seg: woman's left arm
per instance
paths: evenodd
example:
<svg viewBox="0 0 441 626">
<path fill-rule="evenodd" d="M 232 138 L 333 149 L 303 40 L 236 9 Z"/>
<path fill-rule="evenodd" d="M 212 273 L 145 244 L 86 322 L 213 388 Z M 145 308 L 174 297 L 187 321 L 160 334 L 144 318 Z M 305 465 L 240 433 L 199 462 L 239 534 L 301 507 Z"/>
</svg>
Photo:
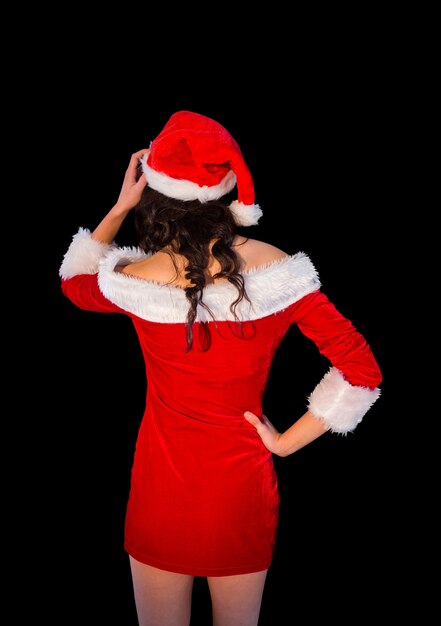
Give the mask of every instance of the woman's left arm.
<svg viewBox="0 0 441 626">
<path fill-rule="evenodd" d="M 321 291 L 317 290 L 303 298 L 292 307 L 292 322 L 297 324 L 301 332 L 315 343 L 320 352 L 329 360 L 332 366 L 308 398 L 308 411 L 284 433 L 279 433 L 265 415 L 261 419 L 249 412 L 245 413 L 245 417 L 256 429 L 268 449 L 272 452 L 281 456 L 286 456 L 299 449 L 329 430 L 344 434 L 354 430 L 365 414 L 380 395 L 379 385 L 382 380 L 381 371 L 370 347 L 363 336 L 354 326 L 351 321 L 344 317 Z"/>
<path fill-rule="evenodd" d="M 264 444 L 269 451 L 281 457 L 285 457 L 297 451 L 322 435 L 329 430 L 329 429 L 323 421 L 315 417 L 308 411 L 302 416 L 296 422 L 283 433 L 279 433 L 275 427 L 264 414 L 260 420 L 255 414 L 249 412 L 245 412 L 244 416 L 256 429 Z"/>
</svg>

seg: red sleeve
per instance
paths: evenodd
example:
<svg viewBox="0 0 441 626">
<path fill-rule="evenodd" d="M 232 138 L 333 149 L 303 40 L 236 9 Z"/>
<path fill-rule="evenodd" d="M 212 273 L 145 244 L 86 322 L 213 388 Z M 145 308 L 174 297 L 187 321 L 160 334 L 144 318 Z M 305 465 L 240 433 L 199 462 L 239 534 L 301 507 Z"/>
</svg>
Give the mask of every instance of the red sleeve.
<svg viewBox="0 0 441 626">
<path fill-rule="evenodd" d="M 295 323 L 303 334 L 314 342 L 319 350 L 344 377 L 351 385 L 365 387 L 373 390 L 382 382 L 382 375 L 378 364 L 369 345 L 361 333 L 357 331 L 352 322 L 342 315 L 324 293 L 317 291 L 304 297 L 292 307 L 292 323 Z"/>
<path fill-rule="evenodd" d="M 98 285 L 98 274 L 79 274 L 69 278 L 61 280 L 61 288 L 63 293 L 73 304 L 82 309 L 95 312 L 110 313 L 115 312 L 128 313 L 111 302 L 101 292 Z"/>
</svg>

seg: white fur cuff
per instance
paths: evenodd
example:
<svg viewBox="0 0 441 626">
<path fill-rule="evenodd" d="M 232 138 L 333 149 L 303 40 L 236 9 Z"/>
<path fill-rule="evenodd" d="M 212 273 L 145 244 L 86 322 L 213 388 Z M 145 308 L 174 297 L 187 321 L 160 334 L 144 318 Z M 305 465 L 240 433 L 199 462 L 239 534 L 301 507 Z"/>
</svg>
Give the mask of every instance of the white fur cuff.
<svg viewBox="0 0 441 626">
<path fill-rule="evenodd" d="M 341 372 L 333 366 L 325 375 L 309 397 L 308 409 L 314 416 L 323 420 L 332 432 L 345 434 L 354 430 L 361 421 L 363 417 L 380 395 L 380 388 L 372 389 L 367 387 L 355 386 L 346 381 Z"/>
<path fill-rule="evenodd" d="M 65 254 L 59 270 L 59 274 L 64 280 L 80 274 L 93 274 L 97 273 L 100 260 L 113 246 L 101 242 L 92 238 L 88 229 L 80 228 L 78 232 L 75 234 L 69 247 Z"/>
</svg>

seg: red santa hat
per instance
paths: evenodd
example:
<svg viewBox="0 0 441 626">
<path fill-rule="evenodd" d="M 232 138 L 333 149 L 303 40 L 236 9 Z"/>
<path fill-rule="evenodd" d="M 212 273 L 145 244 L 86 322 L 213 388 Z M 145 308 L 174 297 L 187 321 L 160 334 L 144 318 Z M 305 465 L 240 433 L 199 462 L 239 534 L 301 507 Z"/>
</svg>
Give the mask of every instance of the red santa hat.
<svg viewBox="0 0 441 626">
<path fill-rule="evenodd" d="M 151 188 L 169 197 L 187 201 L 196 199 L 203 203 L 212 200 L 216 200 L 231 191 L 237 183 L 238 199 L 229 204 L 237 225 L 248 226 L 257 224 L 262 212 L 259 206 L 254 203 L 254 186 L 252 177 L 237 143 L 228 131 L 216 121 L 203 115 L 187 111 L 180 111 L 173 114 L 159 135 L 151 142 L 150 149 L 141 159 L 142 169 Z"/>
</svg>

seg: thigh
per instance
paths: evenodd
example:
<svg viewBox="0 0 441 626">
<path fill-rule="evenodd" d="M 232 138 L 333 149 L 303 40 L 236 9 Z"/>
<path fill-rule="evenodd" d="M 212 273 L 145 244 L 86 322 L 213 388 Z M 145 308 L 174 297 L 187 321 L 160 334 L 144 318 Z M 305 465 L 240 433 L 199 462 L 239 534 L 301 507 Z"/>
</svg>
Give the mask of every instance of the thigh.
<svg viewBox="0 0 441 626">
<path fill-rule="evenodd" d="M 259 617 L 267 570 L 260 572 L 240 575 L 220 577 L 211 577 L 207 579 L 212 602 L 214 626 L 257 626 Z"/>
<path fill-rule="evenodd" d="M 188 626 L 190 622 L 193 581 L 194 577 L 166 571 L 143 564 L 130 557 L 130 562 L 135 600 L 139 623 L 139 626 Z"/>
</svg>

